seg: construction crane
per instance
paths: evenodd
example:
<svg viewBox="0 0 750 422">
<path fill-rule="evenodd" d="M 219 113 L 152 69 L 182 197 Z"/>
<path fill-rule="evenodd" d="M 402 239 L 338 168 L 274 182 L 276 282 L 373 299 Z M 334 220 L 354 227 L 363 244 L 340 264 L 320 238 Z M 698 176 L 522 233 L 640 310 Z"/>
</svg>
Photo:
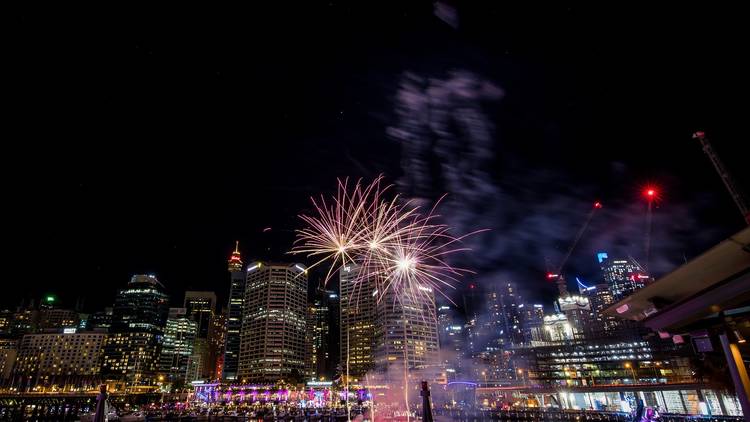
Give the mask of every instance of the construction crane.
<svg viewBox="0 0 750 422">
<path fill-rule="evenodd" d="M 569 259 L 576 247 L 589 225 L 589 224 L 597 210 L 602 208 L 602 204 L 598 201 L 594 203 L 592 208 L 582 226 L 578 231 L 573 241 L 567 250 L 562 260 L 554 272 L 550 272 L 546 275 L 549 281 L 555 279 L 560 293 L 561 297 L 565 297 L 569 296 L 565 279 L 564 278 L 563 271 Z"/>
<path fill-rule="evenodd" d="M 698 139 L 701 143 L 703 150 L 709 158 L 721 179 L 745 220 L 746 224 L 750 225 L 750 211 L 744 197 L 734 182 L 732 178 L 713 149 L 708 139 L 703 131 L 698 131 L 693 134 L 693 139 Z"/>
</svg>

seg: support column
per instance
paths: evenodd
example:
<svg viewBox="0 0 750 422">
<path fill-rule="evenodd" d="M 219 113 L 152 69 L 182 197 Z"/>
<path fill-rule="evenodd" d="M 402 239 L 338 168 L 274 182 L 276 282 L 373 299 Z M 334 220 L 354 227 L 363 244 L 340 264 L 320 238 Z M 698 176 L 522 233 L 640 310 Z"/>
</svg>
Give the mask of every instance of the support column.
<svg viewBox="0 0 750 422">
<path fill-rule="evenodd" d="M 728 366 L 741 407 L 743 414 L 746 418 L 750 417 L 750 380 L 738 347 L 736 344 L 730 343 L 726 333 L 722 333 L 719 337 L 720 338 Z"/>
</svg>

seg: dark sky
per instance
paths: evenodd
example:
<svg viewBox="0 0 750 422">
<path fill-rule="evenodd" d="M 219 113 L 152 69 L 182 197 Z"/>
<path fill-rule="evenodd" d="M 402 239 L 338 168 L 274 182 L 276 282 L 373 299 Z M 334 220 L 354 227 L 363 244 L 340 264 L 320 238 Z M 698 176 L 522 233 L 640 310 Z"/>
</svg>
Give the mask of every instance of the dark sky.
<svg viewBox="0 0 750 422">
<path fill-rule="evenodd" d="M 554 288 L 543 283 L 544 257 L 563 251 L 566 244 L 547 239 L 539 232 L 515 226 L 511 240 L 503 237 L 517 215 L 538 214 L 563 239 L 570 239 L 586 210 L 555 220 L 559 207 L 594 198 L 615 206 L 605 208 L 592 236 L 600 242 L 583 246 L 570 265 L 588 277 L 596 277 L 592 254 L 609 232 L 620 230 L 620 216 L 638 207 L 640 187 L 651 181 L 664 187 L 654 245 L 661 272 L 684 257 L 690 258 L 744 226 L 740 216 L 691 133 L 703 128 L 741 185 L 750 186 L 747 169 L 747 100 L 746 27 L 741 13 L 726 6 L 584 6 L 457 5 L 458 29 L 435 17 L 431 2 L 352 2 L 305 2 L 305 6 L 286 4 L 274 9 L 156 9 L 127 7 L 118 10 L 28 9 L 12 15 L 3 53 L 5 128 L 2 176 L 5 307 L 54 291 L 72 306 L 77 296 L 85 297 L 88 311 L 111 305 L 115 292 L 135 273 L 156 273 L 178 304 L 185 288 L 216 290 L 224 298 L 228 287 L 226 260 L 237 238 L 245 257 L 279 258 L 288 247 L 299 224 L 296 215 L 307 210 L 309 196 L 334 189 L 336 177 L 373 177 L 382 172 L 393 182 L 401 176 L 400 144 L 385 133 L 395 123 L 394 98 L 404 71 L 437 78 L 452 69 L 467 69 L 495 82 L 506 95 L 484 108 L 495 129 L 492 177 L 506 197 L 502 225 L 493 241 L 508 244 L 524 236 L 523 247 L 478 263 L 476 270 L 519 281 L 534 299 L 549 300 Z"/>
</svg>

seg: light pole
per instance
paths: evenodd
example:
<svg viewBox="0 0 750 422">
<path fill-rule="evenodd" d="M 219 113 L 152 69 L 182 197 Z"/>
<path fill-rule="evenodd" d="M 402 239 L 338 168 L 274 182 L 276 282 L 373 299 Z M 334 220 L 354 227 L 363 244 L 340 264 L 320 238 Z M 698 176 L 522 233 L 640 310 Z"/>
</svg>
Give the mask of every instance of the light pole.
<svg viewBox="0 0 750 422">
<path fill-rule="evenodd" d="M 656 380 L 656 383 L 659 383 L 659 373 L 657 369 L 657 367 L 661 366 L 661 363 L 659 362 L 654 362 L 654 363 L 653 367 Z"/>
<path fill-rule="evenodd" d="M 517 373 L 522 377 L 523 381 L 524 388 L 525 387 L 527 386 L 526 377 L 522 368 L 518 368 L 520 369 L 517 369 Z"/>
<path fill-rule="evenodd" d="M 629 369 L 631 370 L 631 372 L 633 379 L 633 383 L 636 384 L 637 384 L 637 380 L 635 370 L 633 366 L 630 362 L 626 362 L 624 366 Z"/>
</svg>

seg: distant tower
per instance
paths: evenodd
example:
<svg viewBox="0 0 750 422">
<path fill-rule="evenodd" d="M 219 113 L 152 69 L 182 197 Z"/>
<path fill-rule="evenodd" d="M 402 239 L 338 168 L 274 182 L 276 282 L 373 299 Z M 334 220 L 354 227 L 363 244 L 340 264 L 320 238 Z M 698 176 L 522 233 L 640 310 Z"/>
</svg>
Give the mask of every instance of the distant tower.
<svg viewBox="0 0 750 422">
<path fill-rule="evenodd" d="M 239 362 L 240 342 L 240 333 L 242 322 L 246 281 L 239 249 L 239 243 L 237 240 L 235 249 L 232 253 L 228 263 L 228 270 L 230 274 L 230 293 L 229 297 L 227 321 L 226 346 L 224 356 L 223 374 L 222 378 L 226 380 L 236 380 L 237 376 Z"/>
</svg>

